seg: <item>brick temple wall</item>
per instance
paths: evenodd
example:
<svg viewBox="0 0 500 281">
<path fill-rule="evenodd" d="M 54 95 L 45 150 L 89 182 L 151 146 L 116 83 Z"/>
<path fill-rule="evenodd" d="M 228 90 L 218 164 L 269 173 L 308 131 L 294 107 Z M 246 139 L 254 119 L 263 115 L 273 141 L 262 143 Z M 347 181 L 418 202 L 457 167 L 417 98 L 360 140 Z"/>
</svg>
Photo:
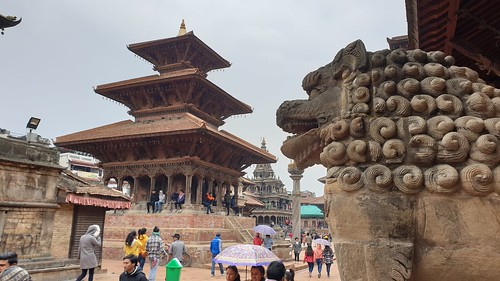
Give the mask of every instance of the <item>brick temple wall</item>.
<svg viewBox="0 0 500 281">
<path fill-rule="evenodd" d="M 13 251 L 17 252 L 20 259 L 44 257 L 50 257 L 53 225 L 55 212 L 58 207 L 56 200 L 57 193 L 56 182 L 62 168 L 57 164 L 58 158 L 58 153 L 56 149 L 40 145 L 30 144 L 23 141 L 0 138 L 0 252 Z"/>
<path fill-rule="evenodd" d="M 193 266 L 200 266 L 211 261 L 209 250 L 210 241 L 214 238 L 216 233 L 221 233 L 224 247 L 232 244 L 241 243 L 237 231 L 227 223 L 225 215 L 189 214 L 164 213 L 156 214 L 149 214 L 133 212 L 117 213 L 117 214 L 109 210 L 106 216 L 103 241 L 103 258 L 114 259 L 121 259 L 123 256 L 123 244 L 128 233 L 132 230 L 137 230 L 143 227 L 147 227 L 147 235 L 150 235 L 154 226 L 160 227 L 160 234 L 165 243 L 171 243 L 173 240 L 171 236 L 178 232 L 181 236 L 181 240 L 186 243 L 187 250 L 193 260 Z M 245 229 L 251 230 L 255 225 L 255 219 L 244 217 L 232 217 L 238 220 L 241 226 Z"/>
<path fill-rule="evenodd" d="M 69 253 L 71 234 L 71 227 L 73 223 L 73 213 L 74 207 L 70 204 L 61 204 L 60 207 L 55 214 L 54 225 L 54 229 L 52 239 L 51 253 L 54 258 L 67 258 Z"/>
</svg>

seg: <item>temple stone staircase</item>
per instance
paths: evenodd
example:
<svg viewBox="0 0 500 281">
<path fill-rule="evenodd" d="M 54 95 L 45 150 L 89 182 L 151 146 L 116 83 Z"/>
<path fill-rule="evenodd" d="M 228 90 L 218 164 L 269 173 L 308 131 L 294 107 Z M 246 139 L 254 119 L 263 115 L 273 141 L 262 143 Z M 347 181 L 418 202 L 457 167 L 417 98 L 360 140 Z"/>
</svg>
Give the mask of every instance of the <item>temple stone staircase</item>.
<svg viewBox="0 0 500 281">
<path fill-rule="evenodd" d="M 124 242 L 127 235 L 131 230 L 137 230 L 144 227 L 147 229 L 147 235 L 150 235 L 154 226 L 160 227 L 160 234 L 165 243 L 169 244 L 173 241 L 172 235 L 176 233 L 181 234 L 181 240 L 186 243 L 187 250 L 191 257 L 193 262 L 193 266 L 201 267 L 203 264 L 211 262 L 211 257 L 209 249 L 210 241 L 214 238 L 216 233 L 221 233 L 224 247 L 240 243 L 251 243 L 253 237 L 252 232 L 255 222 L 253 218 L 234 216 L 226 216 L 222 210 L 212 214 L 207 214 L 202 210 L 197 210 L 193 208 L 185 208 L 181 213 L 164 209 L 161 213 L 147 214 L 142 205 L 126 211 L 108 211 L 106 214 L 105 225 L 103 231 L 103 258 L 121 260 L 124 254 L 123 249 Z"/>
<path fill-rule="evenodd" d="M 247 243 L 251 244 L 253 241 L 253 236 L 251 232 L 248 228 L 244 228 L 240 223 L 240 220 L 236 217 L 230 216 L 226 216 L 227 223 L 230 227 L 238 232 L 239 240 L 242 243 Z"/>
</svg>

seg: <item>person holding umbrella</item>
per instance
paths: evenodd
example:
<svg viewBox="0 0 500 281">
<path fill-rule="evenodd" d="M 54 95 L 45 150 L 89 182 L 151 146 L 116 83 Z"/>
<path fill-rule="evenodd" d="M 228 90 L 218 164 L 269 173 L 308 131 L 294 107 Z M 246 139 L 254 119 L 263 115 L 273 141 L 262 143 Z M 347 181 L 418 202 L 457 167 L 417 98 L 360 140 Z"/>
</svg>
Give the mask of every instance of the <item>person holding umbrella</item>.
<svg viewBox="0 0 500 281">
<path fill-rule="evenodd" d="M 273 240 L 269 234 L 267 234 L 263 241 L 263 246 L 269 250 L 272 251 Z"/>
<path fill-rule="evenodd" d="M 316 248 L 314 250 L 314 258 L 318 268 L 318 278 L 322 277 L 321 276 L 322 267 L 323 259 L 323 251 L 321 247 L 321 244 L 317 244 Z"/>
<path fill-rule="evenodd" d="M 217 263 L 229 264 L 237 266 L 265 266 L 269 264 L 274 261 L 280 261 L 280 259 L 273 253 L 264 247 L 260 246 L 245 244 L 239 244 L 231 246 L 224 249 L 214 260 Z M 244 280 L 247 280 L 246 275 Z"/>
</svg>

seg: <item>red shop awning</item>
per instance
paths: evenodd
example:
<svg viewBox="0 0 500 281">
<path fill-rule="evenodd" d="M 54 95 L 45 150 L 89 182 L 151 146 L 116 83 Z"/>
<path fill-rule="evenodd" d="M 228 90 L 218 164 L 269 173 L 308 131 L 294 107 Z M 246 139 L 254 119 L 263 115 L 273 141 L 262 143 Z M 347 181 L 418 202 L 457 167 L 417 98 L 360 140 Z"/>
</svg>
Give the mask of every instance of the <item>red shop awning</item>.
<svg viewBox="0 0 500 281">
<path fill-rule="evenodd" d="M 92 206 L 102 207 L 112 209 L 130 209 L 131 207 L 131 202 L 119 201 L 110 200 L 98 198 L 80 196 L 72 193 L 68 193 L 66 197 L 66 203 L 71 203 L 79 205 Z"/>
</svg>

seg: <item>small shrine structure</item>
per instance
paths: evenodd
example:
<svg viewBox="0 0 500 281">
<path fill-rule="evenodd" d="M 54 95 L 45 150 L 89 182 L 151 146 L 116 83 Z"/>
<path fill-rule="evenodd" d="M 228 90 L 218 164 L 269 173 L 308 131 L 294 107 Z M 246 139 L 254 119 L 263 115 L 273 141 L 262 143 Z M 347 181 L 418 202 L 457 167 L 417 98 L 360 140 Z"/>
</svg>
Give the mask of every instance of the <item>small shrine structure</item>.
<svg viewBox="0 0 500 281">
<path fill-rule="evenodd" d="M 226 191 L 233 189 L 237 196 L 240 177 L 244 174 L 243 170 L 252 165 L 276 162 L 275 156 L 219 128 L 229 116 L 252 113 L 251 107 L 235 98 L 208 80 L 207 75 L 208 71 L 230 67 L 229 63 L 191 32 L 187 32 L 183 20 L 178 36 L 169 38 L 128 45 L 128 49 L 140 57 L 151 63 L 158 74 L 96 86 L 95 92 L 126 106 L 134 120 L 127 120 L 59 137 L 56 141 L 56 145 L 67 148 L 90 153 L 101 161 L 104 172 L 104 182 L 115 179 L 120 190 L 125 181 L 130 184 L 134 202 L 146 202 L 153 190 L 163 190 L 168 198 L 175 191 L 183 190 L 186 194 L 186 209 L 201 209 L 202 197 L 207 192 L 213 192 L 219 207 Z"/>
</svg>

